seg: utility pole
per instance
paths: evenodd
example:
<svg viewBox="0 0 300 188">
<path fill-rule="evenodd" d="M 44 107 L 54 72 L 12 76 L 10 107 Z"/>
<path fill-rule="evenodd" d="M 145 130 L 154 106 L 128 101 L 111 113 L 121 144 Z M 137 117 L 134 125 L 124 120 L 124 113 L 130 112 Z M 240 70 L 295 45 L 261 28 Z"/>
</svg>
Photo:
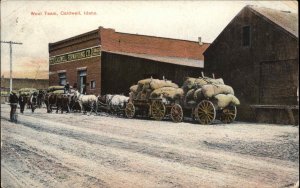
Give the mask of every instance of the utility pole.
<svg viewBox="0 0 300 188">
<path fill-rule="evenodd" d="M 6 43 L 10 44 L 10 93 L 12 90 L 12 44 L 15 44 L 22 45 L 22 43 L 10 41 L 1 41 L 1 43 Z"/>
<path fill-rule="evenodd" d="M 36 72 L 35 79 L 34 77 L 36 86 L 37 88 L 37 79 L 36 79 L 39 72 L 40 65 L 39 64 Z M 32 87 L 33 89 L 34 87 L 33 88 L 34 83 L 33 82 Z"/>
</svg>

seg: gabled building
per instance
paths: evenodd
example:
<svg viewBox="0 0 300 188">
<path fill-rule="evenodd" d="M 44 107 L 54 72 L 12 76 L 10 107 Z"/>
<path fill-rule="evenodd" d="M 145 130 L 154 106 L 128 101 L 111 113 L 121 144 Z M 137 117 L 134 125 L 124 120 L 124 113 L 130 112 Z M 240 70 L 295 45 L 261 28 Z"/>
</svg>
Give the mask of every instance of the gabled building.
<svg viewBox="0 0 300 188">
<path fill-rule="evenodd" d="M 199 41 L 191 41 L 141 35 L 116 32 L 114 29 L 100 28 L 77 36 L 53 43 L 49 43 L 49 85 L 63 85 L 67 80 L 72 87 L 75 83 L 78 89 L 82 90 L 85 85 L 87 94 L 117 94 L 121 93 L 128 94 L 130 86 L 138 82 L 138 80 L 150 77 L 163 79 L 163 77 L 181 85 L 187 76 L 200 76 L 204 65 L 204 58 L 203 53 L 210 44 Z"/>
<path fill-rule="evenodd" d="M 294 13 L 266 8 L 251 6 L 247 6 L 242 9 L 224 29 L 208 48 L 204 53 L 205 59 L 205 73 L 213 73 L 218 77 L 222 77 L 226 83 L 234 88 L 236 96 L 240 99 L 241 105 L 238 109 L 238 119 L 243 120 L 255 120 L 255 116 L 261 114 L 265 114 L 260 119 L 265 122 L 293 123 L 291 114 L 288 110 L 279 110 L 282 109 L 298 109 L 294 105 L 298 105 L 297 96 L 299 86 L 298 37 L 298 15 Z M 254 110 L 260 110 L 263 109 L 269 109 L 268 113 L 262 112 L 256 115 Z M 269 113 L 277 111 L 279 113 Z M 291 117 L 286 119 L 285 117 Z"/>
</svg>

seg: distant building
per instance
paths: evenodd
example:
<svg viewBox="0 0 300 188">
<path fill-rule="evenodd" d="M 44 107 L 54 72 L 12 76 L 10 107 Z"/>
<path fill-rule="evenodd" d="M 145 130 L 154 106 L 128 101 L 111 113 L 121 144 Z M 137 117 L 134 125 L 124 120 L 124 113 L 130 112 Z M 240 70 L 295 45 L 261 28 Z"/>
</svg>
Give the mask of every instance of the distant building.
<svg viewBox="0 0 300 188">
<path fill-rule="evenodd" d="M 282 11 L 252 6 L 245 6 L 238 14 L 225 28 L 213 42 L 204 53 L 205 59 L 205 72 L 210 73 L 215 73 L 216 77 L 222 77 L 226 83 L 234 88 L 236 96 L 240 99 L 241 105 L 238 109 L 238 119 L 243 120 L 254 120 L 256 115 L 250 106 L 255 105 L 254 109 L 259 110 L 264 108 L 270 111 L 281 111 L 276 114 L 271 115 L 271 119 L 265 113 L 265 122 L 273 122 L 290 123 L 293 118 L 291 113 L 279 109 L 298 109 L 294 105 L 298 105 L 297 98 L 297 92 L 299 87 L 298 36 L 298 15 L 287 11 Z M 290 118 L 286 119 L 286 113 Z"/>
<path fill-rule="evenodd" d="M 69 80 L 70 86 L 77 85 L 77 89 L 82 90 L 85 85 L 88 94 L 112 94 L 121 93 L 128 94 L 130 86 L 137 83 L 138 80 L 151 77 L 163 79 L 163 77 L 176 83 L 182 84 L 186 76 L 200 76 L 203 69 L 204 61 L 203 53 L 209 45 L 208 43 L 190 41 L 150 36 L 116 32 L 115 30 L 99 27 L 99 29 L 57 42 L 49 44 L 49 85 L 62 85 Z"/>
<path fill-rule="evenodd" d="M 22 88 L 30 88 L 43 89 L 47 89 L 49 85 L 49 80 L 47 79 L 39 79 L 21 78 L 14 78 L 12 79 L 13 85 L 13 90 L 18 90 Z M 4 90 L 8 90 L 9 92 L 10 82 L 10 78 L 7 78 L 1 77 L 1 89 Z"/>
</svg>

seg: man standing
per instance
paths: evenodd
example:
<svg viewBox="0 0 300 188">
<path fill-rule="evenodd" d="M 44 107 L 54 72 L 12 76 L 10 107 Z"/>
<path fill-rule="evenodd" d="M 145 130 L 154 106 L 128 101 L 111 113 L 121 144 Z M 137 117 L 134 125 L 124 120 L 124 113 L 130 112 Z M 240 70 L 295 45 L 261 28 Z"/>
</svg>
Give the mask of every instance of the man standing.
<svg viewBox="0 0 300 188">
<path fill-rule="evenodd" d="M 70 87 L 69 82 L 66 82 L 66 85 L 64 87 L 64 91 L 65 95 L 67 93 L 69 93 L 70 89 Z"/>
<path fill-rule="evenodd" d="M 27 98 L 24 94 L 20 93 L 19 94 L 19 98 L 20 112 L 23 114 L 25 106 L 25 105 L 27 102 Z"/>
<path fill-rule="evenodd" d="M 13 121 L 13 117 L 16 112 L 18 102 L 18 98 L 15 92 L 11 91 L 9 98 L 10 108 L 11 106 L 10 116 L 10 120 Z"/>
</svg>

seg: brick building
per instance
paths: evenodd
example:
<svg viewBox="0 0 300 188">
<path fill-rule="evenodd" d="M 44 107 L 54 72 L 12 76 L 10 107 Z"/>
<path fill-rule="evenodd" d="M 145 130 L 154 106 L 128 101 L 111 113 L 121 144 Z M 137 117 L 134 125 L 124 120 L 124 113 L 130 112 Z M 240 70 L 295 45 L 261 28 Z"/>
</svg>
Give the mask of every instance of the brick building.
<svg viewBox="0 0 300 188">
<path fill-rule="evenodd" d="M 162 79 L 164 77 L 177 83 L 182 84 L 186 76 L 200 76 L 203 69 L 204 61 L 203 53 L 209 45 L 208 43 L 190 41 L 157 37 L 116 32 L 115 30 L 99 27 L 98 29 L 73 37 L 64 40 L 49 44 L 49 86 L 54 85 L 63 84 L 68 80 L 71 86 L 76 83 L 78 89 L 82 90 L 85 85 L 87 94 L 94 94 L 121 93 L 128 94 L 129 87 L 134 84 L 139 80 L 150 76 Z"/>
<path fill-rule="evenodd" d="M 263 122 L 276 123 L 290 123 L 294 124 L 298 121 L 297 112 L 298 107 L 297 94 L 299 86 L 298 37 L 298 15 L 294 13 L 266 8 L 253 6 L 245 6 L 238 14 L 224 29 L 204 53 L 205 59 L 205 71 L 208 73 L 214 72 L 218 77 L 223 77 L 226 83 L 234 88 L 236 96 L 240 99 L 241 105 L 238 109 L 238 119 L 252 121 L 256 118 Z M 260 113 L 254 113 L 256 109 Z M 295 109 L 292 113 L 290 109 Z M 295 116 L 293 119 L 293 112 Z"/>
</svg>

